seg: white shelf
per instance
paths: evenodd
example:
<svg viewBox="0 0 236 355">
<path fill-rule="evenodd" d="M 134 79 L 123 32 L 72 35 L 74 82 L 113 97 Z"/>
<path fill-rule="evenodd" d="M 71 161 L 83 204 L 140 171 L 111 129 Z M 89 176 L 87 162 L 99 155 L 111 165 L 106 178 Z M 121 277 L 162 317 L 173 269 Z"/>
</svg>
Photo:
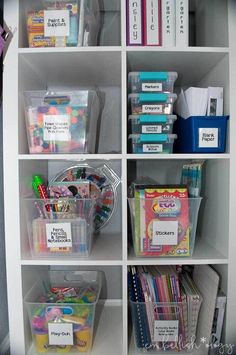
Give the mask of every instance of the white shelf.
<svg viewBox="0 0 236 355">
<path fill-rule="evenodd" d="M 200 47 L 196 46 L 182 47 L 162 47 L 164 46 L 156 47 L 152 46 L 148 47 L 138 46 L 127 46 L 126 49 L 129 52 L 134 52 L 138 51 L 143 52 L 180 52 L 205 53 L 228 53 L 229 51 L 229 47 Z"/>
<path fill-rule="evenodd" d="M 29 54 L 50 53 L 73 53 L 94 52 L 121 52 L 122 48 L 123 47 L 117 46 L 93 46 L 89 47 L 59 47 L 51 48 L 53 47 L 43 48 L 19 48 L 18 51 L 19 54 Z"/>
<path fill-rule="evenodd" d="M 56 259 L 39 258 L 41 259 L 32 259 L 30 255 L 23 256 L 21 263 L 23 265 L 54 265 L 63 266 L 72 265 L 76 266 L 81 265 L 122 265 L 122 238 L 121 234 L 106 233 L 99 235 L 95 238 L 91 254 L 88 258 L 67 258 L 65 257 Z"/>
<path fill-rule="evenodd" d="M 93 355 L 122 355 L 122 307 L 120 302 L 112 301 L 105 304 L 104 306 L 99 302 L 97 306 L 95 318 L 94 339 L 92 351 L 88 354 Z M 33 344 L 27 354 L 28 355 L 35 355 Z M 54 353 L 50 352 L 49 355 L 54 355 Z M 55 355 L 59 354 L 57 352 Z M 99 324 L 96 323 L 99 321 Z"/>
<path fill-rule="evenodd" d="M 18 158 L 20 159 L 18 160 L 71 160 L 69 161 L 76 160 L 74 161 L 83 160 L 118 160 L 122 159 L 122 154 L 19 154 Z"/>
<path fill-rule="evenodd" d="M 188 160 L 197 159 L 210 160 L 210 159 L 214 160 L 215 159 L 230 159 L 230 154 L 225 153 L 227 154 L 127 154 L 126 157 L 129 160 L 147 160 L 145 159 L 152 160 L 173 160 L 190 159 Z"/>
</svg>

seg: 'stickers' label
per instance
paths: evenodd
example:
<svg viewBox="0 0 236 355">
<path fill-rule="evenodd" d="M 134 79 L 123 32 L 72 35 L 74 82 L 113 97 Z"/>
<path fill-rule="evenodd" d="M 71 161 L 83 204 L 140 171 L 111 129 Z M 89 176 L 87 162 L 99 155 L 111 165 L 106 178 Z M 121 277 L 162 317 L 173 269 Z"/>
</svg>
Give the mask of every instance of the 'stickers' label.
<svg viewBox="0 0 236 355">
<path fill-rule="evenodd" d="M 70 34 L 70 17 L 69 10 L 45 10 L 44 13 L 44 36 L 46 37 L 57 36 L 55 37 L 65 36 L 69 36 Z"/>
<path fill-rule="evenodd" d="M 48 326 L 49 345 L 74 345 L 73 338 L 73 325 L 69 323 L 50 323 L 49 321 Z"/>
<path fill-rule="evenodd" d="M 142 133 L 162 133 L 162 126 L 160 125 L 143 125 L 142 128 Z"/>
<path fill-rule="evenodd" d="M 154 152 L 161 153 L 163 152 L 163 145 L 161 144 L 144 144 L 143 147 L 143 152 L 146 153 L 150 152 L 150 153 Z"/>
<path fill-rule="evenodd" d="M 72 248 L 72 243 L 71 224 L 69 223 L 50 223 L 46 224 L 47 247 L 50 248 L 68 248 L 66 247 Z"/>
<path fill-rule="evenodd" d="M 161 92 L 162 90 L 162 83 L 142 83 L 142 91 L 145 92 Z"/>
<path fill-rule="evenodd" d="M 145 113 L 163 113 L 163 105 L 156 105 L 150 104 L 148 105 L 142 105 L 142 112 Z"/>
<path fill-rule="evenodd" d="M 153 237 L 152 241 L 153 245 L 177 245 L 178 243 L 178 221 L 153 221 Z"/>
</svg>

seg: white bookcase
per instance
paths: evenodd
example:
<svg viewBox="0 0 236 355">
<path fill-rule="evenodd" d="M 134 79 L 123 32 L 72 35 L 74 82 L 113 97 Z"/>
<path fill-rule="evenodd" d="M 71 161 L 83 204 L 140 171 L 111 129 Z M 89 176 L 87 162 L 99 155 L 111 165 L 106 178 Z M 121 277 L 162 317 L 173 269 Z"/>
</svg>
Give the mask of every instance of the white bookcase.
<svg viewBox="0 0 236 355">
<path fill-rule="evenodd" d="M 236 224 L 235 212 L 236 200 L 236 118 L 236 47 L 235 43 L 236 31 L 236 4 L 234 0 L 190 0 L 190 8 L 193 13 L 196 43 L 199 45 L 185 48 L 141 47 L 126 47 L 126 0 L 101 0 L 103 27 L 100 46 L 84 48 L 43 48 L 35 49 L 27 48 L 27 42 L 25 20 L 25 11 L 35 0 L 6 0 L 4 7 L 5 21 L 12 30 L 14 35 L 4 63 L 4 74 L 3 103 L 4 121 L 3 126 L 6 248 L 11 355 L 33 354 L 30 329 L 23 302 L 23 297 L 39 274 L 45 275 L 49 268 L 63 267 L 68 268 L 98 269 L 106 272 L 101 297 L 104 302 L 100 304 L 98 310 L 99 320 L 96 329 L 92 354 L 97 355 L 135 355 L 134 346 L 128 330 L 127 265 L 168 264 L 209 264 L 214 266 L 221 276 L 221 285 L 228 297 L 226 317 L 224 328 L 224 342 L 235 344 L 236 315 L 236 285 L 235 281 L 236 255 L 236 240 L 235 236 Z M 20 202 L 21 198 L 30 191 L 32 174 L 37 172 L 49 178 L 63 168 L 81 159 L 91 160 L 95 164 L 105 160 L 120 176 L 122 182 L 118 191 L 118 208 L 111 222 L 95 242 L 92 254 L 88 259 L 75 259 L 33 260 L 30 254 L 25 223 Z M 225 113 L 230 115 L 226 154 L 206 154 L 138 155 L 129 153 L 127 149 L 127 72 L 136 70 L 173 70 L 179 73 L 177 88 L 197 85 L 210 86 L 224 86 Z M 204 189 L 204 208 L 199 217 L 199 230 L 193 258 L 151 259 L 136 258 L 128 246 L 127 181 L 135 177 L 146 175 L 157 178 L 159 182 L 178 183 L 183 162 L 193 159 L 205 159 L 206 169 Z M 87 155 L 29 155 L 25 130 L 22 94 L 24 90 L 67 87 L 97 87 L 104 94 L 104 108 L 100 133 L 99 154 Z M 193 354 L 202 355 L 202 351 L 197 351 Z"/>
</svg>

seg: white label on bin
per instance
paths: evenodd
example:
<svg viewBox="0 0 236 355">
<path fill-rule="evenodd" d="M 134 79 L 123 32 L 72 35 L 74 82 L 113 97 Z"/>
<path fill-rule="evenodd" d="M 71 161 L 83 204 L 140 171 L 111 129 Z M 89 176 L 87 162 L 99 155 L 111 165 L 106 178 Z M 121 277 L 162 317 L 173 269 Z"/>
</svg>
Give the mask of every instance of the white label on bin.
<svg viewBox="0 0 236 355">
<path fill-rule="evenodd" d="M 70 119 L 69 115 L 63 114 L 65 115 L 44 115 L 43 118 L 43 137 L 44 141 L 70 141 L 71 139 L 70 126 Z"/>
<path fill-rule="evenodd" d="M 64 36 L 69 36 L 70 34 L 70 15 L 69 10 L 44 10 L 44 36 L 46 37 L 57 36 L 55 37 Z"/>
<path fill-rule="evenodd" d="M 177 320 L 156 320 L 154 323 L 154 341 L 167 341 L 165 342 L 172 341 L 178 341 L 179 331 L 179 321 Z"/>
<path fill-rule="evenodd" d="M 163 145 L 161 144 L 144 144 L 143 147 L 143 151 L 144 153 L 153 152 L 161 153 L 163 150 Z"/>
<path fill-rule="evenodd" d="M 151 104 L 149 105 L 145 104 L 147 105 L 142 105 L 142 112 L 145 113 L 163 113 L 163 105 L 158 105 L 154 104 L 156 105 Z"/>
<path fill-rule="evenodd" d="M 219 145 L 218 140 L 218 128 L 199 128 L 199 148 L 218 148 Z"/>
<path fill-rule="evenodd" d="M 142 133 L 162 133 L 162 126 L 160 125 L 146 125 L 142 126 Z"/>
<path fill-rule="evenodd" d="M 69 223 L 50 223 L 46 224 L 47 247 L 50 248 L 68 248 L 66 247 L 72 248 L 72 241 L 71 224 Z"/>
<path fill-rule="evenodd" d="M 153 224 L 153 235 L 152 244 L 155 245 L 177 245 L 178 243 L 178 221 L 155 221 L 154 219 Z"/>
<path fill-rule="evenodd" d="M 74 345 L 73 336 L 73 325 L 70 323 L 50 323 L 49 321 L 48 325 L 49 345 Z"/>
<path fill-rule="evenodd" d="M 161 92 L 162 90 L 162 83 L 142 83 L 142 91 L 145 92 L 145 91 L 148 92 Z"/>
</svg>

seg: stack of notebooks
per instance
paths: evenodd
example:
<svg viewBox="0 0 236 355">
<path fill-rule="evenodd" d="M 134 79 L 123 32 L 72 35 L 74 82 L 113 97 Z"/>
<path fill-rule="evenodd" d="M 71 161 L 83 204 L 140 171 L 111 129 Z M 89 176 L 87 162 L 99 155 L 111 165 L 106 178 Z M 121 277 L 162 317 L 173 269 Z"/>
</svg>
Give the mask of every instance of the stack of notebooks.
<svg viewBox="0 0 236 355">
<path fill-rule="evenodd" d="M 188 46 L 189 40 L 189 7 L 188 0 L 127 0 L 127 45 L 158 46 L 174 47 L 175 46 Z"/>
<path fill-rule="evenodd" d="M 171 350 L 179 351 L 187 349 L 187 345 L 190 341 L 195 340 L 199 313 L 203 298 L 188 273 L 178 274 L 174 266 L 154 266 L 150 267 L 140 266 L 130 266 L 128 273 L 128 280 L 129 294 L 136 345 L 137 349 L 156 350 Z"/>
</svg>

